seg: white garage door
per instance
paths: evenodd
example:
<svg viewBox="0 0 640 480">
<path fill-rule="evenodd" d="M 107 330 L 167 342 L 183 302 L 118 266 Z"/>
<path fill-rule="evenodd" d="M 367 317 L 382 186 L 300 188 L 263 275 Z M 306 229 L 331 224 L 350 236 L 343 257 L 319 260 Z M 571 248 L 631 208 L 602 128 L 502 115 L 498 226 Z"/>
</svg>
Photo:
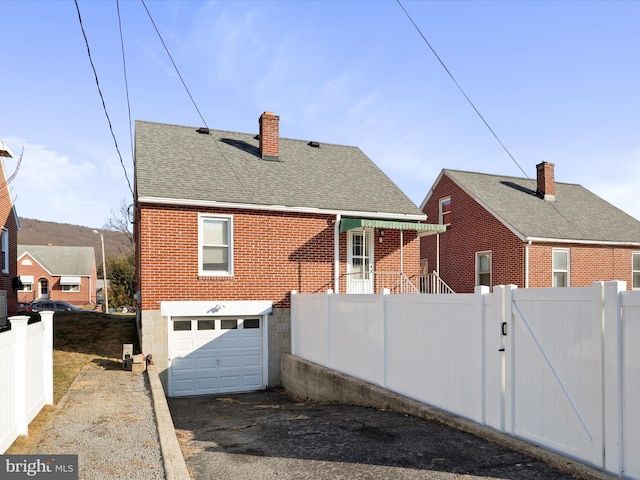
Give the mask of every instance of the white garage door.
<svg viewBox="0 0 640 480">
<path fill-rule="evenodd" d="M 195 318 L 173 317 L 171 321 L 171 343 L 169 381 L 170 385 L 170 396 L 182 396 L 234 392 L 252 391 L 264 388 L 263 375 L 263 327 L 261 318 L 256 317 L 250 318 Z"/>
</svg>

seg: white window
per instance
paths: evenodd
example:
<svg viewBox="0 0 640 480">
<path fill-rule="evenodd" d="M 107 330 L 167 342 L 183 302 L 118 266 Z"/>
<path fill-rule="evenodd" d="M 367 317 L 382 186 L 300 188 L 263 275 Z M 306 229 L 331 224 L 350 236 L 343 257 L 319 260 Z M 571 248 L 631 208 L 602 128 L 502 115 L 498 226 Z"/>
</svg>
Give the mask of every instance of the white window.
<svg viewBox="0 0 640 480">
<path fill-rule="evenodd" d="M 439 200 L 439 223 L 443 225 L 450 225 L 451 221 L 451 197 L 444 197 Z"/>
<path fill-rule="evenodd" d="M 640 289 L 640 252 L 632 253 L 632 289 Z"/>
<path fill-rule="evenodd" d="M 34 276 L 30 275 L 29 276 L 25 275 L 21 275 L 20 278 L 23 285 L 23 289 L 20 291 L 27 292 L 33 292 Z"/>
<path fill-rule="evenodd" d="M 202 276 L 229 275 L 233 275 L 233 247 L 232 243 L 233 233 L 232 217 L 224 216 L 209 216 L 201 215 L 199 222 L 199 274 Z"/>
<path fill-rule="evenodd" d="M 553 274 L 553 287 L 568 287 L 570 284 L 570 253 L 569 249 L 553 249 L 552 252 L 553 257 L 552 258 L 553 266 L 552 264 Z"/>
<path fill-rule="evenodd" d="M 476 255 L 476 286 L 491 286 L 491 252 L 477 252 Z"/>
<path fill-rule="evenodd" d="M 62 285 L 62 291 L 65 292 L 80 292 L 80 285 L 76 285 L 78 284 L 74 285 Z"/>
<path fill-rule="evenodd" d="M 1 247 L 2 273 L 9 273 L 9 230 L 3 226 L 1 236 Z"/>
</svg>

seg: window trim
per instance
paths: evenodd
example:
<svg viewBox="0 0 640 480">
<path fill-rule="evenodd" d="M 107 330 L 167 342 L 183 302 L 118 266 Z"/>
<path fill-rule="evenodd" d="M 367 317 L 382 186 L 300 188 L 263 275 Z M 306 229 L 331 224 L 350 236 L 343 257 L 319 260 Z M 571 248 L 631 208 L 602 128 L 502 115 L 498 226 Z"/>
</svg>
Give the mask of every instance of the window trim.
<svg viewBox="0 0 640 480">
<path fill-rule="evenodd" d="M 2 227 L 1 238 L 2 260 L 2 273 L 5 274 L 9 273 L 9 231 L 6 227 Z"/>
<path fill-rule="evenodd" d="M 570 273 L 571 269 L 571 254 L 569 248 L 552 248 L 552 273 L 551 284 L 553 288 L 564 288 L 555 286 L 555 272 L 562 272 L 566 273 L 566 279 L 567 279 L 565 287 L 571 287 L 571 277 Z M 555 252 L 562 252 L 566 253 L 567 257 L 567 266 L 566 270 L 560 270 L 556 269 L 555 262 Z"/>
<path fill-rule="evenodd" d="M 450 217 L 451 215 L 451 196 L 447 196 L 439 199 L 439 224 L 444 225 L 451 225 Z M 447 211 L 443 211 L 443 205 L 448 202 L 449 207 Z M 448 214 L 449 216 L 449 223 L 444 223 L 444 216 Z"/>
<path fill-rule="evenodd" d="M 637 256 L 640 258 L 640 252 L 632 252 L 631 261 L 631 286 L 632 290 L 640 290 L 640 284 L 637 286 L 634 285 L 634 275 L 636 272 L 639 276 L 640 274 L 640 270 L 634 270 L 634 257 Z"/>
<path fill-rule="evenodd" d="M 481 286 L 480 279 L 480 273 L 489 273 L 489 285 L 486 286 L 492 287 L 492 250 L 487 251 L 479 251 L 475 253 L 475 286 Z M 489 272 L 480 272 L 479 269 L 480 263 L 478 258 L 482 255 L 487 255 L 489 258 Z"/>
<path fill-rule="evenodd" d="M 199 214 L 198 219 L 198 274 L 203 277 L 224 276 L 226 277 L 233 276 L 234 261 L 233 263 L 233 215 Z M 227 222 L 227 238 L 228 260 L 228 270 L 203 270 L 203 237 L 204 239 L 203 231 L 204 221 L 208 219 L 217 220 L 222 220 Z"/>
</svg>

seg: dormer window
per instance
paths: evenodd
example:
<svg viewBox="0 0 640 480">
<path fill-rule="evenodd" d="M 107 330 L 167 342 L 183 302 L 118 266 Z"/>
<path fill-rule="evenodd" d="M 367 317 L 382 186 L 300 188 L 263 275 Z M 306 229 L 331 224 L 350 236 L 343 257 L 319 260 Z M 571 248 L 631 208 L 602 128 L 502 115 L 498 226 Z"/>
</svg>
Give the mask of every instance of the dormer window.
<svg viewBox="0 0 640 480">
<path fill-rule="evenodd" d="M 443 225 L 451 225 L 451 220 L 450 216 L 451 214 L 451 197 L 444 197 L 439 200 L 439 223 Z"/>
</svg>

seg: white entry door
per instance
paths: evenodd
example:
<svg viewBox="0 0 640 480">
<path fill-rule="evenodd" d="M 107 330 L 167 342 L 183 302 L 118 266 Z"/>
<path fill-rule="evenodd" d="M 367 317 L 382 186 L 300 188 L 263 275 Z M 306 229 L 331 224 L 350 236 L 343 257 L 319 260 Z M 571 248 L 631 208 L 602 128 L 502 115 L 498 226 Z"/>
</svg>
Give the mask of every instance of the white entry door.
<svg viewBox="0 0 640 480">
<path fill-rule="evenodd" d="M 347 293 L 358 293 L 367 294 L 374 293 L 374 263 L 373 240 L 373 230 L 359 230 L 361 231 L 350 230 L 348 238 Z"/>
<path fill-rule="evenodd" d="M 253 391 L 265 388 L 265 382 L 263 378 L 263 331 L 262 318 L 256 317 L 249 318 L 209 317 L 193 318 L 173 317 L 170 324 L 170 365 L 169 374 L 170 396 L 180 396 Z"/>
</svg>

